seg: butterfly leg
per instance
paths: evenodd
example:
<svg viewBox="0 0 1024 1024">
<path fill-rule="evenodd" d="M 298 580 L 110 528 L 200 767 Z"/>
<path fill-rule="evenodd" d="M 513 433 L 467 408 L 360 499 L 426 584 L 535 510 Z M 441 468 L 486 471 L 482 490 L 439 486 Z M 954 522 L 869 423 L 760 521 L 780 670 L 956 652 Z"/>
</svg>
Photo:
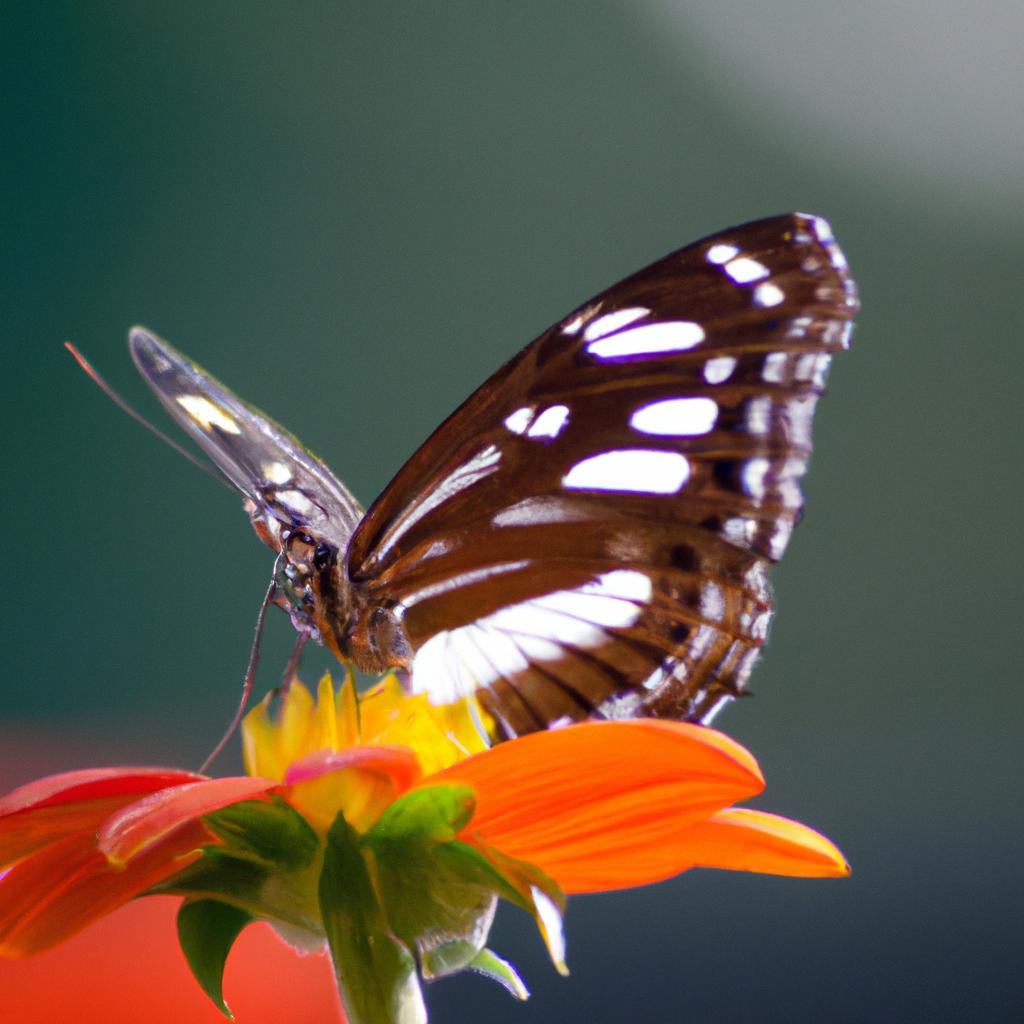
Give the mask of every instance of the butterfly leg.
<svg viewBox="0 0 1024 1024">
<path fill-rule="evenodd" d="M 223 750 L 239 725 L 249 702 L 259 661 L 260 651 L 267 610 L 273 602 L 278 588 L 277 580 L 283 555 L 279 555 L 275 560 L 270 583 L 265 594 L 258 613 L 250 655 L 243 682 L 241 698 L 233 719 L 213 750 L 200 767 L 199 773 L 204 774 Z"/>
<path fill-rule="evenodd" d="M 304 649 L 310 637 L 305 633 L 299 633 L 291 654 L 282 675 L 282 682 L 275 692 L 275 696 L 287 691 L 296 676 Z"/>
</svg>

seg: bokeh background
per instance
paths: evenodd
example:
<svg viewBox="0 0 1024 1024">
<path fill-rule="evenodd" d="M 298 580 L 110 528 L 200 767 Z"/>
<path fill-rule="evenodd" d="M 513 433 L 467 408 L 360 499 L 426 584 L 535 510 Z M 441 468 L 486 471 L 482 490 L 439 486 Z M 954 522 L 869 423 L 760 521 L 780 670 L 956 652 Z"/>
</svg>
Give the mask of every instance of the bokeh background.
<svg viewBox="0 0 1024 1024">
<path fill-rule="evenodd" d="M 525 1007 L 474 976 L 442 981 L 428 991 L 435 1021 L 1022 1021 L 1020 962 L 1024 844 L 1018 760 L 1024 703 L 1019 657 L 1024 230 L 1024 74 L 1018 54 L 1024 19 L 1019 3 L 847 3 L 612 0 L 344 4 L 186 3 L 9 4 L 0 36 L 3 494 L 6 541 L 0 717 L 0 782 L 5 788 L 40 773 L 89 763 L 199 762 L 230 717 L 270 562 L 231 496 L 120 414 L 77 370 L 60 345 L 72 337 L 119 389 L 163 423 L 123 347 L 129 324 L 147 323 L 299 434 L 368 502 L 431 429 L 505 358 L 587 296 L 667 251 L 719 228 L 794 208 L 829 216 L 860 284 L 864 306 L 852 352 L 837 360 L 818 418 L 806 518 L 775 577 L 778 613 L 768 649 L 751 681 L 757 695 L 717 720 L 759 755 L 770 783 L 761 805 L 812 823 L 837 840 L 855 867 L 850 881 L 814 882 L 698 871 L 648 890 L 573 900 L 568 919 L 571 979 L 555 976 L 528 921 L 503 912 L 492 944 L 519 964 L 535 994 Z M 290 645 L 290 626 L 274 616 L 260 686 L 272 686 Z"/>
</svg>

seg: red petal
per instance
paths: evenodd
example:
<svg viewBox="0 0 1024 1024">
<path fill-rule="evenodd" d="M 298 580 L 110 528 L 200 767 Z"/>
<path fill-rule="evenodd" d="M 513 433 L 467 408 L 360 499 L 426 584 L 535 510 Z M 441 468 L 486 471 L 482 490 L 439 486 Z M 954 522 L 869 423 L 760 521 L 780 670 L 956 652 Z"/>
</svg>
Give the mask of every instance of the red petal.
<svg viewBox="0 0 1024 1024">
<path fill-rule="evenodd" d="M 183 824 L 234 803 L 261 796 L 278 784 L 270 780 L 243 776 L 218 779 L 204 779 L 154 793 L 129 805 L 109 818 L 100 829 L 97 844 L 99 850 L 115 863 L 125 864 Z"/>
<path fill-rule="evenodd" d="M 288 768 L 285 778 L 287 784 L 292 785 L 314 779 L 330 773 L 354 768 L 385 776 L 395 784 L 398 793 L 405 792 L 421 775 L 419 764 L 414 753 L 407 747 L 375 746 L 356 746 L 340 751 L 322 750 L 314 753 L 293 764 Z"/>
<path fill-rule="evenodd" d="M 692 863 L 681 858 L 677 840 L 686 829 L 735 801 L 759 793 L 764 783 L 753 757 L 741 746 L 715 730 L 685 723 L 640 720 L 588 723 L 522 737 L 464 761 L 424 780 L 424 784 L 466 783 L 476 792 L 477 809 L 468 831 L 506 853 L 537 865 L 569 892 L 616 888 L 640 884 L 675 873 Z"/>
<path fill-rule="evenodd" d="M 196 781 L 204 777 L 192 773 L 162 768 L 130 767 L 113 767 L 69 772 L 45 777 L 15 789 L 0 799 L 0 817 L 40 807 L 85 801 L 103 797 L 139 795 L 191 781 Z"/>
<path fill-rule="evenodd" d="M 56 842 L 18 862 L 0 878 L 0 956 L 16 957 L 30 955 L 54 945 L 158 883 L 172 876 L 200 856 L 200 847 L 209 840 L 209 833 L 196 821 L 178 830 L 163 842 L 149 848 L 122 868 L 114 866 L 96 848 L 94 837 L 71 836 Z"/>
<path fill-rule="evenodd" d="M 0 866 L 7 865 L 56 840 L 78 833 L 94 834 L 104 820 L 120 808 L 141 796 L 174 785 L 201 778 L 190 773 L 161 769 L 112 768 L 68 773 L 46 777 L 18 788 L 0 799 Z"/>
</svg>

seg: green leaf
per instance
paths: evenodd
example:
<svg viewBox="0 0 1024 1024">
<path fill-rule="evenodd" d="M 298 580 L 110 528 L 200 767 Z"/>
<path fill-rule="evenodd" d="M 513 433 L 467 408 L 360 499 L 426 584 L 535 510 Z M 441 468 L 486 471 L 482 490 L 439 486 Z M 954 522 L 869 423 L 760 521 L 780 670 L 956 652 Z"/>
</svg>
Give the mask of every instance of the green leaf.
<svg viewBox="0 0 1024 1024">
<path fill-rule="evenodd" d="M 286 870 L 296 870 L 310 864 L 318 851 L 319 840 L 315 831 L 295 809 L 275 797 L 271 801 L 251 800 L 232 805 L 204 817 L 206 825 L 224 841 L 227 851 L 234 855 Z"/>
<path fill-rule="evenodd" d="M 217 1008 L 230 1020 L 234 1018 L 223 998 L 222 988 L 224 967 L 231 948 L 241 932 L 253 919 L 247 912 L 216 900 L 203 899 L 185 902 L 180 909 L 177 920 L 179 943 L 195 979 Z"/>
<path fill-rule="evenodd" d="M 489 949 L 484 948 L 468 966 L 472 970 L 501 984 L 515 998 L 521 1001 L 528 1000 L 530 993 L 516 970 L 512 965 Z"/>
<path fill-rule="evenodd" d="M 370 875 L 358 835 L 339 813 L 328 834 L 327 847 L 319 886 L 321 910 L 339 989 L 350 1024 L 425 1024 L 427 1017 L 412 955 L 388 930 Z"/>
</svg>

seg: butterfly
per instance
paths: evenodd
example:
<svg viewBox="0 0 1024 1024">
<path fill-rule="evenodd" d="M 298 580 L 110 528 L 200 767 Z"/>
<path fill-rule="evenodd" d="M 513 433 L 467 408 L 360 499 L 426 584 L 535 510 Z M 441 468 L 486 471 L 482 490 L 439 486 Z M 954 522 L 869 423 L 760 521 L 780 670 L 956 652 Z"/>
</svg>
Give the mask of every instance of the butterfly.
<svg viewBox="0 0 1024 1024">
<path fill-rule="evenodd" d="M 655 716 L 707 722 L 721 705 L 742 692 L 773 612 L 766 570 L 782 556 L 803 504 L 800 484 L 810 452 L 812 419 L 833 352 L 846 348 L 859 300 L 844 258 L 823 218 L 791 213 L 738 226 L 680 249 L 606 290 L 539 336 L 484 383 L 418 449 L 366 512 L 325 464 L 288 433 L 144 327 L 130 331 L 133 361 L 167 410 L 238 490 L 257 533 L 278 555 L 277 601 L 287 605 L 296 628 L 367 673 L 398 670 L 410 689 L 442 704 L 475 694 L 505 738 L 585 718 Z"/>
</svg>

